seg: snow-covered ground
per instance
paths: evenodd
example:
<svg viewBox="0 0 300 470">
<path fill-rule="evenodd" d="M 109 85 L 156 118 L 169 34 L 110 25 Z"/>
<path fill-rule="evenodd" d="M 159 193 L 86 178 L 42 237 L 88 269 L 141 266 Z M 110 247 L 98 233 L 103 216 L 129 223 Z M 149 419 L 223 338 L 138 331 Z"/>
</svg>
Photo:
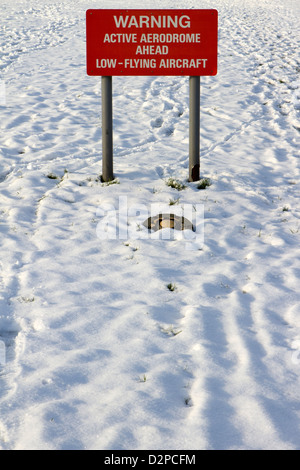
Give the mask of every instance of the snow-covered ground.
<svg viewBox="0 0 300 470">
<path fill-rule="evenodd" d="M 7 92 L 0 108 L 0 242 L 0 449 L 186 449 L 300 449 L 300 270 L 299 129 L 300 95 L 299 26 L 300 6 L 298 0 L 202 0 L 185 0 L 184 8 L 216 8 L 219 13 L 219 63 L 217 76 L 201 78 L 201 177 L 209 178 L 212 185 L 200 191 L 195 183 L 188 183 L 188 77 L 114 77 L 114 169 L 118 184 L 101 184 L 101 77 L 86 76 L 85 11 L 89 8 L 183 8 L 180 0 L 74 1 L 0 0 L 0 79 Z M 149 238 L 136 213 L 138 207 L 151 211 L 155 204 L 177 211 L 183 206 L 204 209 L 204 245 L 189 251 L 184 237 L 169 240 Z M 101 237 L 106 218 L 101 217 L 110 204 L 118 219 L 125 201 L 128 208 L 129 239 Z M 187 186 L 180 191 L 165 184 L 171 177 Z"/>
</svg>

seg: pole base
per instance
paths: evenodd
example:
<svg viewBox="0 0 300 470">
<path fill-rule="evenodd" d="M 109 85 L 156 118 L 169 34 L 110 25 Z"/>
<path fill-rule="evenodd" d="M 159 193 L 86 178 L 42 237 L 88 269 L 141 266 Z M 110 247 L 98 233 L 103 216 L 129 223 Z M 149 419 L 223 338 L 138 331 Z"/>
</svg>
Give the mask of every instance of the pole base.
<svg viewBox="0 0 300 470">
<path fill-rule="evenodd" d="M 191 168 L 189 180 L 191 182 L 199 181 L 200 177 L 200 166 L 198 163 Z"/>
</svg>

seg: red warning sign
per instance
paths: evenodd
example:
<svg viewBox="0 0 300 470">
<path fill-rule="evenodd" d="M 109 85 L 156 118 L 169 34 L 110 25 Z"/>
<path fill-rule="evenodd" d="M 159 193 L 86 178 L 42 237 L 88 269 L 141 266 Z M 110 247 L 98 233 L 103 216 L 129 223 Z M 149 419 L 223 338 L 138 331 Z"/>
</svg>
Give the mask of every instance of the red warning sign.
<svg viewBox="0 0 300 470">
<path fill-rule="evenodd" d="M 109 10 L 89 9 L 86 13 L 87 67 L 87 74 L 92 76 L 161 75 L 174 75 L 207 76 L 217 74 L 218 15 L 217 10 Z"/>
</svg>

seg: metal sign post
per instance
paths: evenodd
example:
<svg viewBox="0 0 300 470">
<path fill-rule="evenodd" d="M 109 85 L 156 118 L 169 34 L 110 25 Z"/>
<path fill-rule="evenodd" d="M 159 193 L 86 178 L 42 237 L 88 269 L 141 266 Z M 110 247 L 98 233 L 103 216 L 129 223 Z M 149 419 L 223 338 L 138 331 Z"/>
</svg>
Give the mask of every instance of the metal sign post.
<svg viewBox="0 0 300 470">
<path fill-rule="evenodd" d="M 103 182 L 108 182 L 114 180 L 113 171 L 113 117 L 112 94 L 112 76 L 102 76 L 102 178 Z"/>
<path fill-rule="evenodd" d="M 198 181 L 200 178 L 200 77 L 196 76 L 191 76 L 189 79 L 189 181 Z"/>
</svg>

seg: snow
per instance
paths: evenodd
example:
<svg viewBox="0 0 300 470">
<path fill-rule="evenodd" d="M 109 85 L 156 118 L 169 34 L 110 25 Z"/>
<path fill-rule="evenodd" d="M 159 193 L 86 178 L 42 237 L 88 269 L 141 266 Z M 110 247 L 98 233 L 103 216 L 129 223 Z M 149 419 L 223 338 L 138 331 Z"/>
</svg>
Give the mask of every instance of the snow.
<svg viewBox="0 0 300 470">
<path fill-rule="evenodd" d="M 200 191 L 195 183 L 188 183 L 188 77 L 114 77 L 114 169 L 118 184 L 101 184 L 101 77 L 87 77 L 85 61 L 85 10 L 100 7 L 99 1 L 14 0 L 13 4 L 0 0 L 1 90 L 5 89 L 5 100 L 1 96 L 0 173 L 0 449 L 7 450 L 243 449 L 300 449 L 300 279 L 299 118 L 300 101 L 299 20 L 300 9 L 298 0 L 202 0 L 201 8 L 216 8 L 219 13 L 219 60 L 217 76 L 201 78 L 201 177 L 209 178 L 211 185 Z M 179 212 L 184 205 L 204 210 L 204 242 L 197 247 L 194 239 L 190 250 L 186 231 L 168 239 L 169 228 L 151 235 L 140 227 L 142 216 L 158 207 Z M 183 8 L 179 0 L 115 0 L 113 8 Z M 123 237 L 102 237 L 103 211 L 110 208 L 111 221 L 123 220 Z M 187 186 L 180 191 L 165 184 L 172 177 Z M 184 8 L 199 8 L 199 1 L 186 0 Z M 102 0 L 101 8 L 112 8 L 112 1 Z M 128 227 L 122 209 L 126 202 L 128 210 Z"/>
</svg>

